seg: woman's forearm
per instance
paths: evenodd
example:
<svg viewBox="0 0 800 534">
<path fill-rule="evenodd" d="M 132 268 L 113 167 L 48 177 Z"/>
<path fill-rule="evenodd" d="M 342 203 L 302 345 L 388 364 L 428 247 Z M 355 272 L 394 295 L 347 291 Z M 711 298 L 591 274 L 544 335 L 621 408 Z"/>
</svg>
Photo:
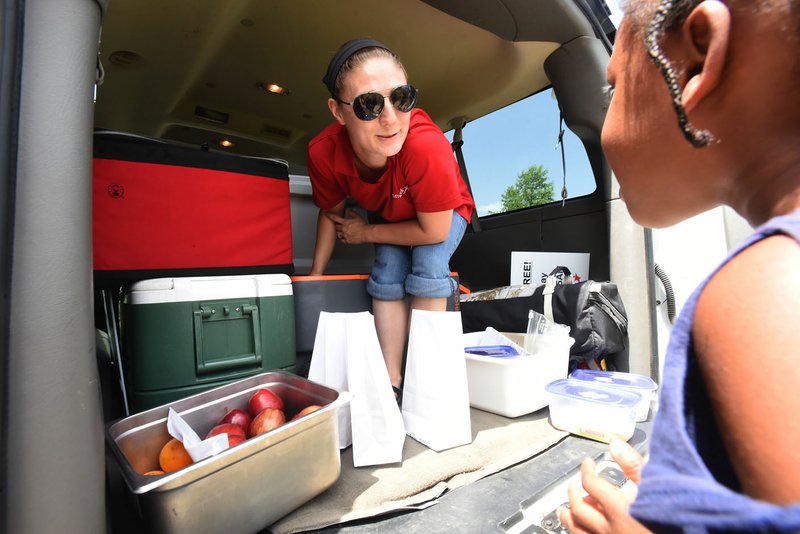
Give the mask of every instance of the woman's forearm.
<svg viewBox="0 0 800 534">
<path fill-rule="evenodd" d="M 335 224 L 325 215 L 325 211 L 342 214 L 344 210 L 344 201 L 341 205 L 336 207 L 331 210 L 320 210 L 318 214 L 316 232 L 316 238 L 313 258 L 310 275 L 323 275 L 334 249 L 336 240 Z"/>
<path fill-rule="evenodd" d="M 418 218 L 400 222 L 369 225 L 365 228 L 366 242 L 412 246 L 440 243 L 447 238 L 452 220 L 452 210 L 429 213 L 418 213 Z"/>
</svg>

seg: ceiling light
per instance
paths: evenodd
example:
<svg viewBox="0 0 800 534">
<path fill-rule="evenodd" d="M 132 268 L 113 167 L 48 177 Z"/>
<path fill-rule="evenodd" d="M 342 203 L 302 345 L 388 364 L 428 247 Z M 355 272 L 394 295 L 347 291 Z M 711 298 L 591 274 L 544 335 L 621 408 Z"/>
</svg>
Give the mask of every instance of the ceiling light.
<svg viewBox="0 0 800 534">
<path fill-rule="evenodd" d="M 221 139 L 218 144 L 223 147 L 226 148 L 230 148 L 235 147 L 236 143 L 228 139 Z"/>
<path fill-rule="evenodd" d="M 288 96 L 290 93 L 286 88 L 280 85 L 275 83 L 271 83 L 257 82 L 256 86 L 259 88 L 271 93 L 281 95 Z"/>
</svg>

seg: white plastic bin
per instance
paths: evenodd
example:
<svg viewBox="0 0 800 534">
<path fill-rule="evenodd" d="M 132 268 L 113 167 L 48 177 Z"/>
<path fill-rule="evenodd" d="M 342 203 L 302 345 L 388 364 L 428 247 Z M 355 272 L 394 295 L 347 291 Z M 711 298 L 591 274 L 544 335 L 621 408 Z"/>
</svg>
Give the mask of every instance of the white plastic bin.
<svg viewBox="0 0 800 534">
<path fill-rule="evenodd" d="M 563 346 L 555 348 L 547 353 L 506 357 L 496 357 L 465 353 L 470 405 L 476 408 L 508 417 L 516 417 L 536 411 L 547 406 L 548 400 L 545 390 L 547 384 L 560 378 L 566 378 L 568 371 L 569 348 L 573 342 L 572 338 L 566 338 Z M 480 337 L 483 332 L 465 334 L 465 347 L 480 345 Z"/>
</svg>

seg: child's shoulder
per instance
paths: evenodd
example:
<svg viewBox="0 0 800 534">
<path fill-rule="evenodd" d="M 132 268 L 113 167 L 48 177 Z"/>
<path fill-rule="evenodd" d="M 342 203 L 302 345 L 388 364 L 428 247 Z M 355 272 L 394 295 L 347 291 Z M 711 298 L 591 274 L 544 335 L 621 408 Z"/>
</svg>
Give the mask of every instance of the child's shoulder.
<svg viewBox="0 0 800 534">
<path fill-rule="evenodd" d="M 785 350 L 796 345 L 799 333 L 795 332 L 790 344 L 786 345 L 792 332 L 800 323 L 800 245 L 793 237 L 782 234 L 776 234 L 758 241 L 740 252 L 732 258 L 710 278 L 698 300 L 695 318 L 695 337 L 717 346 L 747 346 L 759 353 L 770 353 L 777 346 L 784 345 Z"/>
<path fill-rule="evenodd" d="M 779 233 L 761 239 L 743 250 L 730 260 L 712 279 L 728 284 L 750 285 L 767 287 L 776 285 L 778 286 L 795 281 L 800 284 L 800 242 L 791 236 Z"/>
</svg>

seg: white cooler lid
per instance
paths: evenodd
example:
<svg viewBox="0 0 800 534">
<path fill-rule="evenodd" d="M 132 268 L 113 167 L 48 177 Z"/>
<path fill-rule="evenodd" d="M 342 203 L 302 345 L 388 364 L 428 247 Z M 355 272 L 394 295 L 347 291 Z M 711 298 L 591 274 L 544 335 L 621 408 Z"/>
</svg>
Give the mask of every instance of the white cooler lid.
<svg viewBox="0 0 800 534">
<path fill-rule="evenodd" d="M 262 275 L 241 275 L 197 277 L 163 278 L 144 280 L 133 284 L 126 294 L 129 303 L 134 305 L 179 302 L 216 300 L 223 299 L 280 296 L 289 296 L 293 295 L 290 276 L 283 274 L 264 274 Z"/>
</svg>

